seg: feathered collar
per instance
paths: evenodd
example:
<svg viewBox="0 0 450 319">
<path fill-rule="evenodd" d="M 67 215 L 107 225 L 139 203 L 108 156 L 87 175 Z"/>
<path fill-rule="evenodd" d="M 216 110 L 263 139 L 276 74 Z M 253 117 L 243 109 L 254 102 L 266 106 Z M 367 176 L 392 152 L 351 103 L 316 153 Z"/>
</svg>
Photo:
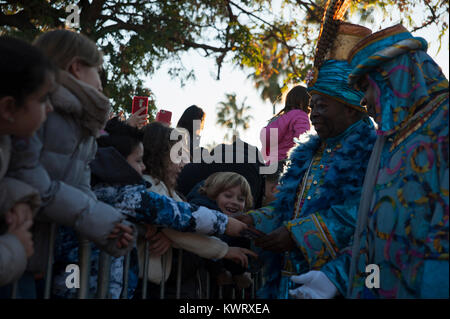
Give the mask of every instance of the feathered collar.
<svg viewBox="0 0 450 319">
<path fill-rule="evenodd" d="M 333 151 L 333 159 L 328 164 L 328 170 L 324 177 L 320 195 L 307 203 L 302 209 L 302 217 L 316 211 L 325 210 L 338 203 L 341 203 L 343 198 L 349 198 L 360 192 L 369 157 L 376 138 L 376 132 L 373 124 L 367 117 L 355 123 L 337 137 L 327 139 L 325 147 L 332 149 L 338 144 L 342 145 Z M 281 179 L 275 207 L 282 215 L 283 220 L 291 220 L 296 198 L 297 188 L 309 166 L 313 157 L 323 142 L 316 133 L 306 132 L 296 142 L 297 146 L 292 149 L 289 155 L 290 162 L 287 170 Z"/>
</svg>

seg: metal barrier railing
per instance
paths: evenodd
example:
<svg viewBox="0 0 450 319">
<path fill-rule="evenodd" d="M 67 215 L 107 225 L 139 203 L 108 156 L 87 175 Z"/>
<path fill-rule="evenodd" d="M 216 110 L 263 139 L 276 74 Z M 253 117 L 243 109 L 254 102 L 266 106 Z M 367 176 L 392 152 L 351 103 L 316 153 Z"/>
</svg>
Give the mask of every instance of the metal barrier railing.
<svg viewBox="0 0 450 319">
<path fill-rule="evenodd" d="M 182 272 L 183 251 L 180 249 L 178 249 L 178 256 L 177 271 L 176 290 L 176 299 L 180 299 L 181 293 Z"/>
<path fill-rule="evenodd" d="M 81 237 L 79 248 L 79 256 L 80 278 L 80 287 L 78 291 L 78 299 L 88 299 L 89 287 L 90 265 L 91 250 L 89 241 Z"/>
<path fill-rule="evenodd" d="M 147 278 L 148 274 L 149 258 L 149 241 L 146 241 L 145 244 L 144 258 L 144 262 L 143 275 L 145 280 L 143 280 L 142 289 L 142 299 L 146 299 L 147 295 L 147 290 L 148 282 Z"/>
<path fill-rule="evenodd" d="M 125 255 L 124 262 L 123 281 L 123 287 L 121 297 L 121 299 L 128 299 L 128 283 L 130 262 L 130 258 L 131 252 L 129 252 Z"/>
<path fill-rule="evenodd" d="M 54 223 L 52 223 L 50 228 L 49 245 L 49 255 L 48 257 L 46 270 L 45 277 L 45 282 L 44 299 L 49 299 L 51 295 L 51 282 L 53 270 L 54 253 L 55 249 L 56 234 L 57 230 L 57 225 Z"/>
<path fill-rule="evenodd" d="M 102 251 L 103 252 L 100 252 L 98 268 L 97 295 L 96 297 L 99 299 L 104 299 L 108 298 L 109 287 L 110 271 L 111 260 L 111 256 L 106 253 Z M 126 282 L 128 285 L 128 281 L 126 277 Z"/>
<path fill-rule="evenodd" d="M 79 256 L 80 284 L 77 295 L 78 299 L 84 299 L 93 298 L 89 293 L 89 280 L 91 268 L 91 242 L 84 238 L 79 238 Z M 96 298 L 101 299 L 106 299 L 111 298 L 109 291 L 111 256 L 105 252 L 101 251 L 99 256 Z M 44 299 L 50 299 L 51 297 L 55 244 L 57 228 L 57 224 L 52 224 L 50 230 L 49 253 L 45 275 Z M 123 258 L 123 271 L 122 290 L 120 298 L 124 299 L 128 299 L 129 275 L 130 268 L 131 252 L 128 252 Z M 148 286 L 149 250 L 149 241 L 146 239 L 145 244 L 141 298 L 147 299 Z M 246 291 L 249 291 L 252 300 L 256 298 L 256 292 L 263 284 L 261 271 L 251 274 L 252 282 L 251 286 L 246 289 L 240 289 L 240 295 L 241 299 L 246 299 Z M 183 254 L 183 249 L 178 249 L 177 269 L 176 274 L 176 299 L 180 299 L 182 282 Z M 167 258 L 164 254 L 162 257 L 162 267 L 163 271 L 160 286 L 160 299 L 165 299 L 166 269 Z M 212 295 L 211 290 L 211 275 L 207 270 L 206 275 L 206 285 L 205 298 L 210 299 Z M 16 299 L 18 294 L 18 280 L 12 286 L 11 299 Z M 224 299 L 223 290 L 224 286 L 218 285 L 218 299 Z M 232 290 L 231 299 L 236 299 L 237 295 L 237 288 L 233 286 Z M 203 297 L 201 289 L 199 295 Z"/>
</svg>

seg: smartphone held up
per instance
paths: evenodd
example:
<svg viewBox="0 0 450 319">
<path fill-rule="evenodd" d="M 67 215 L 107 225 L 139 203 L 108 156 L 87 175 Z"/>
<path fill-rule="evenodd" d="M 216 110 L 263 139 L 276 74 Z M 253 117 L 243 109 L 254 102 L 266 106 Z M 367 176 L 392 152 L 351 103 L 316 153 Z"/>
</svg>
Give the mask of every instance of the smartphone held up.
<svg viewBox="0 0 450 319">
<path fill-rule="evenodd" d="M 155 119 L 156 121 L 165 123 L 169 125 L 170 127 L 171 122 L 172 112 L 165 110 L 160 110 L 157 114 Z"/>
<path fill-rule="evenodd" d="M 143 108 L 145 108 L 145 112 L 141 113 L 143 114 L 147 114 L 148 112 L 148 102 L 149 98 L 148 97 L 140 96 L 135 96 L 133 97 L 132 108 L 132 114 L 133 114 L 140 111 Z"/>
</svg>

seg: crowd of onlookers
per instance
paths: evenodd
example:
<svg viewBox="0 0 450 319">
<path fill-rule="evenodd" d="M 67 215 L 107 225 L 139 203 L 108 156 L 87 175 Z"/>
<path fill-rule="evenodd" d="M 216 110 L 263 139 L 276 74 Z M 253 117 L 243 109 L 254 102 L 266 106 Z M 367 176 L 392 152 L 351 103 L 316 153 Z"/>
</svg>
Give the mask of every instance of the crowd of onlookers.
<svg viewBox="0 0 450 319">
<path fill-rule="evenodd" d="M 31 44 L 8 35 L 0 38 L 0 298 L 80 298 L 79 285 L 68 284 L 68 265 L 82 265 L 86 297 L 96 297 L 107 275 L 106 298 L 159 298 L 163 284 L 165 298 L 235 297 L 235 289 L 245 289 L 255 285 L 255 274 L 259 273 L 266 282 L 257 295 L 263 298 L 424 298 L 448 296 L 448 260 L 448 121 L 448 81 L 426 52 L 426 41 L 414 37 L 400 24 L 374 34 L 363 26 L 341 23 L 335 29 L 337 37 L 351 35 L 358 44 L 345 48 L 347 60 L 331 58 L 336 52 L 328 48 L 328 59 L 316 65 L 308 81 L 308 88 L 298 85 L 285 93 L 283 109 L 261 129 L 262 150 L 235 137 L 232 144 L 221 143 L 211 150 L 199 147 L 206 113 L 195 104 L 186 109 L 176 126 L 160 121 L 149 122 L 143 108 L 127 117 L 113 113 L 108 98 L 102 92 L 101 69 L 103 62 L 102 53 L 94 42 L 80 33 L 62 29 L 43 32 Z M 367 265 L 381 266 L 383 287 L 367 285 Z M 337 45 L 348 46 L 350 42 L 340 41 Z"/>
<path fill-rule="evenodd" d="M 274 174 L 261 176 L 259 169 L 264 163 L 260 153 L 254 146 L 243 143 L 244 162 L 239 162 L 237 143 L 219 145 L 211 153 L 221 148 L 223 160 L 209 165 L 202 160 L 193 162 L 194 151 L 209 152 L 198 145 L 205 115 L 202 109 L 194 105 L 186 109 L 175 128 L 161 122 L 148 123 L 146 112 L 136 112 L 127 118 L 113 114 L 107 97 L 103 95 L 99 73 L 103 62 L 102 53 L 93 42 L 83 35 L 67 30 L 54 30 L 42 34 L 31 44 L 5 35 L 0 38 L 0 66 L 2 74 L 2 86 L 0 100 L 0 176 L 1 180 L 0 203 L 0 223 L 2 231 L 0 239 L 0 296 L 10 298 L 14 286 L 18 298 L 41 298 L 48 261 L 53 265 L 51 295 L 54 299 L 77 297 L 77 289 L 66 287 L 66 265 L 80 263 L 80 241 L 88 240 L 91 247 L 89 293 L 92 297 L 96 293 L 100 251 L 111 254 L 109 293 L 110 298 L 119 298 L 123 287 L 124 255 L 130 252 L 131 259 L 128 281 L 128 297 L 141 297 L 144 262 L 148 258 L 149 296 L 159 296 L 159 285 L 165 281 L 167 295 L 175 294 L 175 272 L 178 256 L 172 249 L 183 249 L 182 296 L 200 299 L 199 291 L 204 290 L 206 271 L 212 276 L 213 285 L 232 285 L 246 289 L 253 283 L 248 270 L 249 256 L 254 260 L 257 256 L 250 248 L 250 239 L 239 236 L 246 225 L 233 217 L 273 201 L 281 166 Z M 285 114 L 277 114 L 279 126 L 295 125 L 298 134 L 308 129 L 306 91 L 302 86 L 302 91 L 291 95 Z M 248 160 L 248 151 L 255 151 L 256 161 Z M 234 157 L 231 162 L 224 159 L 231 152 Z M 54 225 L 54 247 L 50 242 Z M 176 132 L 179 139 L 170 138 Z"/>
</svg>

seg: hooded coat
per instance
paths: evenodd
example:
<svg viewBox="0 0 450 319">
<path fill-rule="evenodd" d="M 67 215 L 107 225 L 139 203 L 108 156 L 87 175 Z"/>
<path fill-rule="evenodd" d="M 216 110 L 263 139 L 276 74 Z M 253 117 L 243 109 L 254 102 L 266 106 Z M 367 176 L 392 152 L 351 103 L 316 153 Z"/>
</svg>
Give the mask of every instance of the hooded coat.
<svg viewBox="0 0 450 319">
<path fill-rule="evenodd" d="M 7 229 L 7 226 L 3 219 L 5 213 L 9 211 L 16 203 L 28 203 L 35 214 L 40 205 L 40 200 L 39 193 L 32 187 L 14 178 L 5 177 L 9 162 L 11 150 L 11 145 L 10 136 L 3 134 L 0 138 L 0 235 L 0 286 L 16 281 L 26 269 L 27 259 L 24 247 L 16 236 L 8 233 L 4 234 Z"/>
<path fill-rule="evenodd" d="M 396 25 L 373 34 L 360 42 L 349 59 L 353 68 L 349 78 L 352 82 L 365 74 L 376 89 L 374 95 L 375 119 L 378 125 L 378 149 L 366 174 L 352 250 L 347 297 L 352 298 L 449 298 L 449 292 L 449 90 L 449 83 L 439 66 L 426 52 L 428 45 L 424 38 L 414 37 L 401 25 Z M 374 289 L 368 282 L 375 283 L 379 286 Z M 366 269 L 372 269 L 370 274 Z"/>
<path fill-rule="evenodd" d="M 33 230 L 33 239 L 35 243 L 35 253 L 28 262 L 27 270 L 36 273 L 44 273 L 48 260 L 51 223 L 72 227 L 78 232 L 114 256 L 124 255 L 128 249 L 117 249 L 115 240 L 106 239 L 117 223 L 124 222 L 125 216 L 115 209 L 97 199 L 90 187 L 90 171 L 89 164 L 93 159 L 97 150 L 96 135 L 106 121 L 110 109 L 108 99 L 93 87 L 78 80 L 68 73 L 61 70 L 58 88 L 49 97 L 55 111 L 49 113 L 46 121 L 33 137 L 29 139 L 13 138 L 12 147 L 11 162 L 8 175 L 34 187 L 39 191 L 42 201 L 42 206 L 35 219 Z"/>
</svg>

